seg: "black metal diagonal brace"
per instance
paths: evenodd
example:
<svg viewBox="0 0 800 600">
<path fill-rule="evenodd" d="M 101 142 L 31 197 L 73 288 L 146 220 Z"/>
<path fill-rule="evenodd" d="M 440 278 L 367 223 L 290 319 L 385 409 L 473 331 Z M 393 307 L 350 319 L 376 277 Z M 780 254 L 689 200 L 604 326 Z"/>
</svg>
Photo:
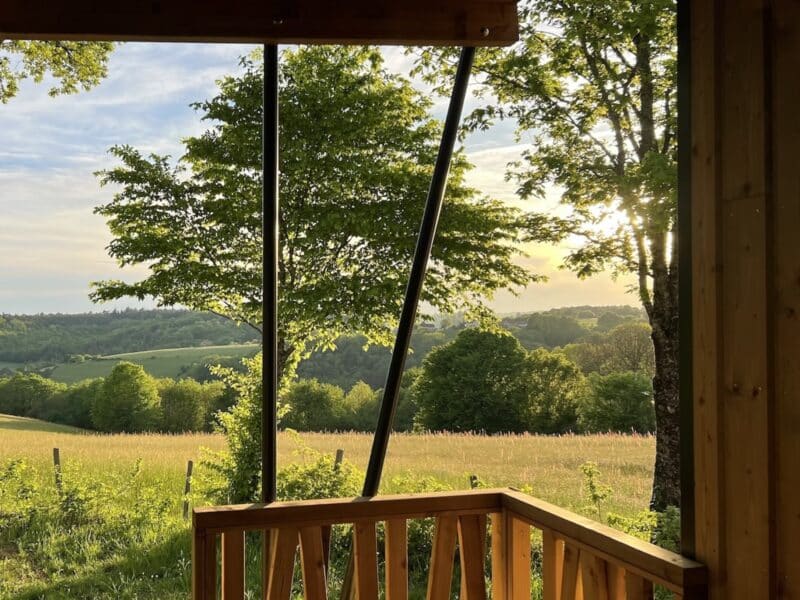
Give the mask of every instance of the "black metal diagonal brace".
<svg viewBox="0 0 800 600">
<path fill-rule="evenodd" d="M 401 381 L 425 276 L 437 228 L 459 126 L 475 52 L 475 48 L 468 47 L 462 49 L 441 141 L 423 216 L 390 365 L 362 493 L 370 497 L 377 494 L 398 401 Z"/>
</svg>

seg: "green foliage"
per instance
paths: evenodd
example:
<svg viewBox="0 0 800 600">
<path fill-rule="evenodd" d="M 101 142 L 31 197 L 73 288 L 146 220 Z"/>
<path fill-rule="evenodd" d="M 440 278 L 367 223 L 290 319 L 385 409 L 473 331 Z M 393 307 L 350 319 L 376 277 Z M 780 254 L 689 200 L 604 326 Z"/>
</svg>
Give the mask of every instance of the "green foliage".
<svg viewBox="0 0 800 600">
<path fill-rule="evenodd" d="M 60 41 L 54 42 L 19 40 L 0 40 L 0 103 L 6 103 L 18 93 L 20 82 L 28 78 L 40 84 L 48 74 L 54 80 L 49 91 L 50 96 L 76 93 L 81 89 L 88 90 L 97 85 L 106 77 L 108 59 L 114 44 L 106 42 L 88 42 Z"/>
<path fill-rule="evenodd" d="M 283 500 L 295 500 L 352 497 L 359 496 L 363 482 L 364 474 L 346 460 L 337 465 L 333 456 L 321 453 L 302 445 L 297 451 L 301 460 L 293 462 L 279 470 L 277 480 L 277 496 Z"/>
<path fill-rule="evenodd" d="M 560 353 L 552 352 L 539 348 L 530 353 L 526 373 L 528 384 L 528 409 L 525 422 L 529 431 L 548 434 L 557 434 L 575 430 L 577 426 L 579 403 L 585 391 L 584 378 L 577 366 Z"/>
<path fill-rule="evenodd" d="M 48 414 L 44 419 L 51 421 L 85 429 L 92 429 L 94 426 L 91 413 L 93 405 L 98 402 L 103 392 L 104 379 L 97 378 L 82 381 L 68 387 L 52 399 Z"/>
<path fill-rule="evenodd" d="M 280 310 L 281 363 L 284 377 L 307 350 L 327 348 L 342 334 L 361 333 L 372 341 L 385 343 L 393 334 L 438 144 L 440 125 L 429 116 L 431 101 L 403 78 L 386 72 L 376 48 L 328 46 L 286 49 L 281 56 L 281 208 L 282 212 Z M 261 113 L 263 85 L 261 58 L 243 58 L 240 74 L 220 80 L 218 96 L 195 105 L 210 126 L 203 135 L 185 140 L 186 151 L 177 166 L 164 156 L 147 156 L 126 145 L 111 149 L 121 165 L 100 173 L 101 183 L 121 186 L 111 201 L 96 210 L 108 220 L 113 238 L 108 250 L 123 266 L 148 265 L 150 275 L 137 282 L 108 281 L 97 283 L 92 297 L 99 302 L 128 296 L 155 298 L 161 305 L 180 305 L 209 310 L 258 327 L 261 317 Z M 518 212 L 501 202 L 485 198 L 463 183 L 469 167 L 462 152 L 456 155 L 451 169 L 445 205 L 422 300 L 435 309 L 447 313 L 478 307 L 481 298 L 503 288 L 526 284 L 532 277 L 513 262 L 522 221 Z"/>
<path fill-rule="evenodd" d="M 203 430 L 207 421 L 207 412 L 215 397 L 221 395 L 224 389 L 220 384 L 213 387 L 209 384 L 204 385 L 191 379 L 183 379 L 179 381 L 165 380 L 160 382 L 159 391 L 161 403 L 162 419 L 161 427 L 163 431 L 174 433 Z"/>
<path fill-rule="evenodd" d="M 210 483 L 210 493 L 215 500 L 221 503 L 249 502 L 258 500 L 260 492 L 261 457 L 262 374 L 261 353 L 250 359 L 243 359 L 244 372 L 226 368 L 216 368 L 215 372 L 231 389 L 236 399 L 229 412 L 217 413 L 217 429 L 226 436 L 227 450 L 218 453 L 208 452 L 203 462 L 208 467 L 218 476 Z M 288 409 L 279 399 L 278 418 L 283 419 Z"/>
<path fill-rule="evenodd" d="M 115 366 L 110 375 L 104 380 L 102 393 L 96 400 L 91 410 L 93 424 L 99 431 L 120 432 L 137 432 L 157 430 L 161 422 L 160 400 L 156 381 L 144 371 L 141 366 L 126 362 L 122 362 Z"/>
<path fill-rule="evenodd" d="M 282 426 L 301 431 L 334 431 L 339 429 L 343 422 L 345 415 L 345 395 L 343 389 L 330 384 L 323 384 L 315 379 L 298 381 L 289 385 L 283 397 L 287 410 L 282 422 Z"/>
<path fill-rule="evenodd" d="M 648 377 L 640 373 L 613 373 L 603 376 L 593 373 L 589 378 L 589 390 L 581 407 L 580 421 L 585 430 L 592 433 L 621 432 L 652 433 L 655 428 L 655 414 L 652 397 L 652 382 Z"/>
<path fill-rule="evenodd" d="M 529 317 L 525 327 L 513 332 L 526 348 L 531 349 L 543 346 L 549 348 L 559 347 L 574 342 L 589 333 L 588 329 L 580 324 L 577 320 L 569 317 L 534 313 Z"/>
<path fill-rule="evenodd" d="M 0 361 L 35 364 L 65 362 L 82 363 L 94 357 L 157 349 L 220 345 L 249 342 L 259 337 L 252 328 L 238 327 L 229 320 L 212 314 L 182 310 L 128 310 L 97 313 L 72 314 L 0 315 Z"/>
<path fill-rule="evenodd" d="M 378 420 L 379 404 L 380 399 L 377 392 L 371 388 L 368 384 L 359 381 L 350 389 L 345 397 L 344 401 L 347 412 L 352 416 L 351 427 L 345 427 L 357 431 L 374 431 Z"/>
<path fill-rule="evenodd" d="M 49 407 L 55 397 L 65 391 L 66 387 L 36 374 L 28 373 L 18 373 L 0 383 L 0 412 L 20 416 L 46 419 L 52 416 Z"/>
<path fill-rule="evenodd" d="M 418 409 L 415 422 L 417 426 L 433 431 L 448 430 L 454 431 L 519 432 L 526 430 L 528 405 L 528 380 L 530 361 L 527 353 L 517 340 L 507 332 L 464 329 L 452 342 L 434 349 L 424 360 L 422 370 L 414 386 L 414 394 Z"/>
<path fill-rule="evenodd" d="M 607 337 L 607 343 L 611 350 L 608 365 L 609 370 L 624 372 L 628 371 L 641 373 L 650 378 L 655 374 L 655 357 L 653 343 L 651 335 L 652 329 L 648 324 L 640 322 L 632 322 L 619 325 L 610 331 Z"/>
</svg>

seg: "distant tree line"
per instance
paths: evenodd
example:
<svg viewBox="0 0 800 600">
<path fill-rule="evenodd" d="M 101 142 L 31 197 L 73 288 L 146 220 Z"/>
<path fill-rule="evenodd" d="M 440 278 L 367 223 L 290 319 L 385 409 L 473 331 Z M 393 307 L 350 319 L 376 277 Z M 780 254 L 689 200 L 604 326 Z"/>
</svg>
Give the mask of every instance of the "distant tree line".
<svg viewBox="0 0 800 600">
<path fill-rule="evenodd" d="M 12 363 L 59 363 L 91 356 L 105 355 L 168 348 L 220 345 L 249 342 L 260 337 L 251 327 L 239 326 L 227 319 L 208 313 L 179 310 L 125 310 L 99 313 L 75 314 L 0 315 L 0 361 Z"/>
<path fill-rule="evenodd" d="M 35 418 L 96 431 L 133 433 L 146 432 L 180 433 L 194 431 L 212 431 L 215 414 L 228 409 L 233 402 L 232 391 L 221 381 L 201 383 L 191 379 L 157 379 L 147 374 L 141 366 L 126 361 L 116 365 L 108 377 L 85 380 L 71 385 L 56 382 L 33 373 L 18 373 L 9 378 L 0 379 L 0 413 Z"/>
</svg>

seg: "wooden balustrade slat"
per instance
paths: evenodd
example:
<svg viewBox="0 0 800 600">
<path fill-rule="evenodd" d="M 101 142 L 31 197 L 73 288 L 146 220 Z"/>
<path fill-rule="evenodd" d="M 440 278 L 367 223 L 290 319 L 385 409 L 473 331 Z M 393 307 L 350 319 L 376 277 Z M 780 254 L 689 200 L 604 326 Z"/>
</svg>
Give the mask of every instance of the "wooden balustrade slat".
<svg viewBox="0 0 800 600">
<path fill-rule="evenodd" d="M 322 533 L 323 553 L 323 557 L 325 565 L 326 577 L 329 569 L 330 553 L 330 544 L 332 533 L 332 525 L 323 525 L 321 529 Z"/>
<path fill-rule="evenodd" d="M 563 574 L 564 560 L 564 541 L 556 536 L 551 530 L 546 529 L 542 531 L 543 541 L 542 571 L 543 585 L 543 600 L 560 600 L 561 596 L 561 587 Z"/>
<path fill-rule="evenodd" d="M 486 600 L 486 586 L 484 574 L 485 541 L 486 525 L 485 520 L 478 515 L 466 515 L 458 518 L 458 531 L 459 551 L 461 570 L 461 600 Z"/>
<path fill-rule="evenodd" d="M 581 550 L 569 543 L 565 543 L 564 548 L 564 562 L 562 575 L 561 592 L 561 600 L 578 600 L 582 595 L 578 587 L 579 581 L 579 565 Z"/>
<path fill-rule="evenodd" d="M 308 600 L 327 600 L 327 587 L 324 555 L 323 532 L 321 527 L 307 527 L 299 530 L 301 564 L 304 593 L 304 597 Z"/>
<path fill-rule="evenodd" d="M 355 597 L 359 600 L 377 600 L 378 596 L 377 549 L 375 522 L 361 523 L 354 524 L 354 563 Z"/>
<path fill-rule="evenodd" d="M 271 535 L 269 580 L 267 587 L 266 600 L 290 600 L 298 540 L 298 530 L 294 528 L 280 528 L 273 531 Z"/>
<path fill-rule="evenodd" d="M 626 600 L 625 569 L 617 565 L 611 563 L 607 563 L 607 574 L 609 590 L 609 596 L 610 600 Z"/>
<path fill-rule="evenodd" d="M 427 600 L 449 600 L 452 581 L 457 534 L 457 517 L 445 516 L 436 518 L 428 581 Z"/>
<path fill-rule="evenodd" d="M 530 526 L 525 522 L 516 518 L 508 511 L 492 515 L 492 572 L 493 598 L 508 600 L 530 600 L 530 577 L 531 559 Z"/>
<path fill-rule="evenodd" d="M 216 600 L 217 594 L 216 576 L 217 567 L 216 535 L 209 533 L 202 529 L 195 528 L 192 540 L 192 587 L 194 600 Z"/>
<path fill-rule="evenodd" d="M 653 583 L 634 573 L 628 572 L 626 574 L 626 600 L 652 600 L 653 596 Z"/>
<path fill-rule="evenodd" d="M 580 565 L 583 595 L 585 600 L 609 600 L 609 588 L 606 567 L 606 561 L 583 551 L 580 560 Z"/>
<path fill-rule="evenodd" d="M 222 600 L 244 600 L 245 592 L 245 541 L 244 532 L 238 531 L 222 533 L 221 579 Z"/>
<path fill-rule="evenodd" d="M 386 600 L 408 600 L 408 557 L 407 524 L 406 519 L 390 519 L 385 522 L 386 579 Z"/>
</svg>

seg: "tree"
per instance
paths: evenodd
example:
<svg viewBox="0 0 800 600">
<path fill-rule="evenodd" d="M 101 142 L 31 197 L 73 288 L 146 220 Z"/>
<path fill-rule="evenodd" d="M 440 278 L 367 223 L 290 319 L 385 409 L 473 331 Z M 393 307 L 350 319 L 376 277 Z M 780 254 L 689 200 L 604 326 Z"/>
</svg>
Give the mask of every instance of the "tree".
<svg viewBox="0 0 800 600">
<path fill-rule="evenodd" d="M 628 371 L 641 373 L 651 378 L 654 374 L 655 362 L 651 328 L 648 324 L 640 322 L 632 322 L 617 326 L 607 335 L 607 343 L 611 350 L 609 360 L 609 370 L 623 372 Z"/>
<path fill-rule="evenodd" d="M 614 274 L 633 273 L 637 279 L 636 290 L 651 324 L 655 355 L 654 395 L 657 427 L 656 460 L 651 506 L 657 510 L 680 504 L 677 291 L 678 277 L 676 215 L 676 48 L 675 0 L 609 0 L 601 3 L 593 0 L 526 0 L 520 6 L 522 23 L 521 42 L 507 49 L 484 49 L 477 58 L 475 68 L 482 86 L 477 92 L 486 100 L 472 114 L 467 124 L 473 128 L 488 128 L 494 120 L 508 118 L 517 122 L 519 134 L 534 143 L 508 171 L 515 182 L 523 199 L 542 197 L 550 185 L 560 191 L 565 214 L 532 213 L 528 221 L 531 240 L 552 243 L 570 239 L 573 247 L 563 264 L 584 278 L 608 269 Z M 422 55 L 418 67 L 440 85 L 453 70 L 439 68 L 449 51 L 432 49 Z"/>
<path fill-rule="evenodd" d="M 157 430 L 161 420 L 160 403 L 157 383 L 155 379 L 146 373 L 142 366 L 128 362 L 119 362 L 104 381 L 102 392 L 96 399 L 91 411 L 93 424 L 99 431 L 132 433 Z"/>
<path fill-rule="evenodd" d="M 309 350 L 330 347 L 339 334 L 362 333 L 372 342 L 388 342 L 396 325 L 439 138 L 440 125 L 429 116 L 431 101 L 407 81 L 384 70 L 380 53 L 375 48 L 305 47 L 283 52 L 281 77 L 281 154 L 280 361 L 283 371 Z M 241 60 L 242 73 L 222 79 L 217 96 L 194 106 L 212 126 L 203 135 L 185 140 L 186 153 L 176 166 L 165 156 L 144 156 L 132 147 L 118 146 L 111 150 L 122 164 L 99 174 L 101 183 L 119 185 L 122 190 L 96 211 L 107 218 L 113 236 L 108 251 L 122 266 L 148 265 L 150 274 L 138 282 L 107 281 L 96 283 L 92 298 L 98 302 L 127 296 L 155 298 L 161 305 L 183 305 L 198 310 L 208 310 L 260 328 L 262 288 L 261 151 L 262 60 L 252 56 Z M 481 299 L 499 289 L 526 284 L 532 277 L 512 262 L 522 223 L 518 212 L 465 186 L 464 177 L 469 167 L 462 152 L 453 162 L 437 241 L 422 300 L 437 311 L 449 313 L 479 307 Z"/>
<path fill-rule="evenodd" d="M 94 378 L 81 381 L 72 385 L 52 399 L 49 420 L 85 429 L 93 429 L 93 424 L 91 414 L 92 407 L 102 393 L 104 382 L 102 378 Z"/>
<path fill-rule="evenodd" d="M 433 349 L 423 362 L 422 370 L 414 385 L 413 391 L 418 410 L 414 423 L 419 427 L 435 431 L 446 430 L 454 431 L 521 432 L 527 430 L 528 396 L 529 356 L 517 339 L 507 332 L 465 329 L 450 343 Z"/>
<path fill-rule="evenodd" d="M 563 316 L 534 313 L 529 317 L 525 327 L 519 330 L 516 334 L 518 338 L 527 348 L 531 349 L 542 346 L 549 348 L 558 347 L 574 342 L 587 334 L 588 330 L 575 319 Z"/>
<path fill-rule="evenodd" d="M 66 386 L 45 378 L 37 374 L 20 372 L 5 381 L 0 390 L 0 412 L 18 416 L 46 419 L 52 416 L 51 405 L 56 396 L 66 390 Z"/>
<path fill-rule="evenodd" d="M 193 379 L 183 379 L 179 381 L 167 380 L 160 386 L 160 397 L 162 416 L 162 427 L 164 431 L 171 433 L 177 433 L 202 430 L 206 420 L 206 414 L 208 406 L 204 386 Z"/>
<path fill-rule="evenodd" d="M 350 429 L 367 432 L 374 431 L 377 425 L 379 409 L 379 398 L 375 390 L 361 380 L 353 385 L 346 395 L 344 401 L 345 406 L 350 418 L 346 429 Z"/>
<path fill-rule="evenodd" d="M 113 49 L 113 44 L 108 42 L 42 41 L 0 40 L 0 102 L 7 103 L 18 93 L 20 82 L 29 78 L 39 84 L 49 73 L 55 81 L 48 92 L 52 96 L 77 93 L 80 89 L 88 90 L 97 85 L 107 74 L 108 57 Z"/>
<path fill-rule="evenodd" d="M 579 403 L 584 391 L 584 379 L 578 367 L 562 354 L 539 348 L 530 353 L 527 370 L 529 407 L 526 417 L 527 429 L 533 432 L 547 434 L 559 434 L 573 431 L 577 428 Z"/>
<path fill-rule="evenodd" d="M 581 423 L 588 432 L 622 432 L 651 433 L 655 427 L 655 416 L 652 397 L 652 380 L 642 373 L 622 372 L 602 376 L 595 373 L 589 377 L 589 392 L 581 408 Z"/>
<path fill-rule="evenodd" d="M 295 381 L 288 388 L 283 399 L 287 407 L 287 412 L 282 422 L 282 426 L 302 431 L 334 431 L 338 429 L 345 414 L 345 395 L 343 390 L 337 386 L 325 383 L 321 383 L 315 379 Z"/>
</svg>

